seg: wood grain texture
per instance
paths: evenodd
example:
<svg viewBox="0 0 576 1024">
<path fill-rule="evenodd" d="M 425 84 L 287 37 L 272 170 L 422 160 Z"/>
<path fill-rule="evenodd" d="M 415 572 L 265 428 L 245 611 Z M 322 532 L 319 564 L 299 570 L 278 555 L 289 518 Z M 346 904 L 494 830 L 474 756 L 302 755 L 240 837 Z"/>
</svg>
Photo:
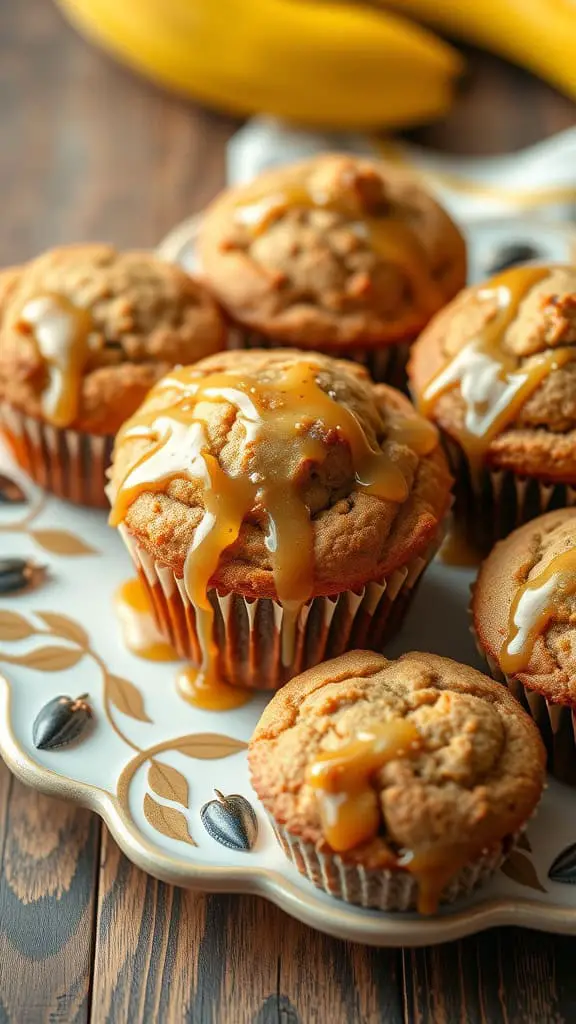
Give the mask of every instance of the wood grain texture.
<svg viewBox="0 0 576 1024">
<path fill-rule="evenodd" d="M 0 769 L 0 1022 L 173 1022 L 240 1024 L 378 1024 L 560 1024 L 576 1020 L 575 940 L 504 929 L 448 946 L 416 951 L 377 951 L 339 942 L 313 932 L 261 900 L 246 897 L 198 895 L 155 882 L 128 863 L 103 827 L 99 866 L 99 825 L 88 813 L 27 791 Z M 0 265 L 23 260 L 51 244 L 98 238 L 131 247 L 153 246 L 177 221 L 202 207 L 224 181 L 224 145 L 237 123 L 159 92 L 112 63 L 77 37 L 48 0 L 0 0 L 0 115 L 3 131 L 0 170 L 2 205 Z M 459 153 L 493 153 L 516 149 L 576 123 L 573 105 L 540 82 L 490 56 L 469 51 L 469 83 L 445 122 L 409 134 L 420 142 Z"/>
<path fill-rule="evenodd" d="M 0 766 L 0 791 L 2 854 L 2 869 L 0 877 L 0 1021 L 12 1024 L 41 1024 L 45 1022 L 85 1022 L 88 1016 L 93 947 L 99 837 L 100 825 L 94 816 L 69 804 L 42 797 L 13 780 L 4 766 Z"/>
<path fill-rule="evenodd" d="M 144 875 L 126 861 L 105 829 L 103 836 L 93 1000 L 93 1019 L 117 1024 L 130 1020 L 186 1021 L 195 1024 L 299 1024 L 358 1021 L 398 1024 L 403 1020 L 399 984 L 400 959 L 397 951 L 373 951 L 331 939 L 305 927 L 263 900 L 249 897 L 202 895 L 164 885 Z"/>
</svg>

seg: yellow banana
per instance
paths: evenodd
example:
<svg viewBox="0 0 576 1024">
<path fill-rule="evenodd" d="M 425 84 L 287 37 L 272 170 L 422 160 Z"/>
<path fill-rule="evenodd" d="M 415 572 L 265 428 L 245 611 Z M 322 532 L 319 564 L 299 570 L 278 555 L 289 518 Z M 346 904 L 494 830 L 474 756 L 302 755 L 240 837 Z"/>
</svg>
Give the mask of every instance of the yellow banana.
<svg viewBox="0 0 576 1024">
<path fill-rule="evenodd" d="M 576 99 L 576 0 L 377 0 L 385 8 L 391 7 L 402 13 L 501 55 L 538 74 L 572 97 Z"/>
<path fill-rule="evenodd" d="M 173 89 L 191 94 L 202 101 L 243 115 L 263 111 L 307 124 L 360 127 L 409 125 L 443 115 L 451 103 L 454 84 L 463 67 L 459 54 L 429 32 L 395 15 L 340 2 L 288 0 L 57 0 L 77 27 L 130 65 Z"/>
</svg>

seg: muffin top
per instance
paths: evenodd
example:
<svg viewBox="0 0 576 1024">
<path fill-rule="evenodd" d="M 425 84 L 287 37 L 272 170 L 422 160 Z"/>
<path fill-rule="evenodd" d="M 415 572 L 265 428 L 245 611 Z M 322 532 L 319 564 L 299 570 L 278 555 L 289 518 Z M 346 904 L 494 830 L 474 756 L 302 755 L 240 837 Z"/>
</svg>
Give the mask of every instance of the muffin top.
<svg viewBox="0 0 576 1024">
<path fill-rule="evenodd" d="M 464 291 L 434 319 L 413 348 L 409 372 L 415 396 L 422 411 L 426 413 L 463 447 L 473 467 L 489 466 L 549 480 L 576 481 L 576 266 L 555 264 L 528 264 L 507 271 L 479 286 Z"/>
<path fill-rule="evenodd" d="M 549 513 L 529 522 L 497 544 L 481 567 L 474 589 L 472 608 L 474 627 L 482 647 L 506 675 L 516 677 L 526 686 L 541 693 L 551 702 L 574 702 L 576 698 L 576 509 L 565 509 Z"/>
<path fill-rule="evenodd" d="M 387 163 L 344 155 L 326 154 L 301 163 L 268 171 L 249 185 L 226 190 L 211 206 L 204 219 L 199 246 L 203 272 L 211 289 L 236 321 L 289 345 L 334 350 L 354 344 L 364 348 L 412 338 L 466 282 L 465 244 L 455 224 L 415 178 Z"/>
<path fill-rule="evenodd" d="M 137 408 L 151 386 L 175 364 L 188 363 L 216 351 L 225 345 L 223 320 L 215 304 L 203 287 L 180 269 L 146 252 L 119 252 L 106 244 L 70 246 L 51 250 L 22 266 L 4 271 L 0 285 L 0 394 L 23 412 L 54 424 L 99 434 L 114 434 L 125 418 Z"/>
<path fill-rule="evenodd" d="M 198 601 L 209 587 L 298 605 L 315 595 L 337 593 L 379 578 L 424 551 L 434 539 L 449 502 L 450 479 L 435 429 L 418 415 L 405 397 L 387 386 L 375 386 L 362 368 L 315 353 L 255 351 L 224 353 L 174 373 L 158 384 L 117 437 L 111 473 L 112 523 L 122 524 L 153 557 L 188 579 Z"/>
<path fill-rule="evenodd" d="M 336 850 L 345 859 L 372 868 L 404 868 L 422 877 L 444 865 L 443 883 L 492 844 L 514 833 L 528 819 L 540 797 L 544 783 L 545 753 L 536 727 L 508 691 L 472 668 L 435 655 L 411 652 L 392 662 L 380 654 L 354 651 L 318 666 L 291 680 L 275 695 L 263 713 L 251 740 L 248 754 L 253 787 L 274 820 L 293 834 L 323 850 Z"/>
</svg>

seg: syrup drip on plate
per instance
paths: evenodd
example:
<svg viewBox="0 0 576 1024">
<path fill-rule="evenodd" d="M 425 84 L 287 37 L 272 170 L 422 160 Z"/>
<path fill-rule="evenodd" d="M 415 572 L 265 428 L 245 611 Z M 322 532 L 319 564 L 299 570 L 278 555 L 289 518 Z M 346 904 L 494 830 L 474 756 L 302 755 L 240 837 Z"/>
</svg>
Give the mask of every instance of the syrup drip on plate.
<svg viewBox="0 0 576 1024">
<path fill-rule="evenodd" d="M 152 605 L 143 583 L 137 577 L 126 581 L 119 587 L 114 596 L 114 604 L 121 631 L 123 641 L 128 650 L 137 656 L 150 661 L 163 662 L 178 661 L 178 655 L 172 646 L 166 642 L 155 623 Z"/>
<path fill-rule="evenodd" d="M 45 293 L 27 301 L 21 311 L 17 328 L 22 331 L 31 331 L 40 355 L 45 363 L 48 380 L 41 396 L 42 409 L 47 419 L 57 427 L 68 427 L 77 416 L 82 375 L 89 351 L 89 339 L 93 324 L 90 312 L 73 304 L 66 296 L 56 293 Z"/>
<path fill-rule="evenodd" d="M 214 612 L 208 594 L 223 551 L 235 543 L 249 514 L 266 517 L 265 543 L 270 554 L 277 597 L 284 609 L 283 660 L 288 666 L 293 658 L 293 639 L 299 611 L 313 594 L 314 535 L 309 510 L 301 496 L 302 469 L 311 464 L 322 464 L 330 448 L 323 439 L 328 434 L 346 443 L 352 456 L 356 489 L 399 504 L 408 497 L 408 485 L 402 472 L 386 453 L 371 446 L 357 417 L 323 390 L 318 383 L 319 364 L 305 358 L 281 370 L 274 382 L 263 382 L 250 374 L 229 372 L 203 376 L 192 368 L 178 370 L 156 387 L 154 394 L 167 393 L 167 409 L 137 413 L 122 430 L 119 440 L 142 437 L 152 444 L 126 476 L 117 493 L 111 516 L 112 525 L 122 523 L 131 504 L 144 492 L 163 493 L 171 481 L 180 478 L 201 483 L 205 512 L 197 527 L 184 564 L 184 583 L 196 616 L 196 630 L 202 655 L 200 675 L 195 682 L 195 693 L 219 683 L 218 653 L 214 638 Z M 222 403 L 232 406 L 245 435 L 234 468 L 226 471 L 209 449 L 205 423 L 206 405 Z M 415 417 L 391 417 L 393 440 L 410 444 L 420 455 L 428 453 L 437 445 L 437 433 Z"/>
<path fill-rule="evenodd" d="M 516 415 L 541 382 L 552 372 L 576 357 L 575 349 L 566 347 L 550 349 L 532 356 L 520 363 L 513 353 L 507 352 L 503 343 L 507 331 L 517 315 L 521 304 L 531 289 L 550 274 L 550 266 L 525 265 L 505 271 L 480 288 L 477 294 L 482 301 L 497 304 L 496 312 L 476 337 L 456 354 L 449 362 L 426 386 L 421 404 L 421 411 L 428 416 L 439 396 L 458 386 L 465 403 L 464 423 L 457 437 L 477 477 L 483 465 L 484 458 L 492 440 L 514 421 Z"/>
<path fill-rule="evenodd" d="M 561 605 L 566 598 L 576 593 L 576 549 L 571 549 L 554 556 L 544 570 L 523 584 L 516 593 L 510 611 L 507 637 L 501 649 L 499 659 L 502 670 L 509 676 L 526 670 L 531 660 L 536 641 L 546 630 L 552 619 L 556 616 Z"/>
<path fill-rule="evenodd" d="M 427 253 L 410 224 L 388 213 L 378 216 L 363 214 L 357 209 L 357 204 L 346 203 L 345 194 L 338 197 L 331 196 L 315 186 L 306 173 L 302 173 L 280 189 L 267 195 L 249 194 L 236 209 L 237 220 L 241 223 L 256 237 L 264 233 L 286 210 L 295 208 L 305 210 L 324 209 L 341 215 L 348 224 L 351 231 L 361 239 L 365 239 L 382 260 L 397 267 L 409 283 L 416 302 L 424 312 L 431 315 L 443 305 L 444 298 L 440 287 L 434 282 Z"/>
</svg>

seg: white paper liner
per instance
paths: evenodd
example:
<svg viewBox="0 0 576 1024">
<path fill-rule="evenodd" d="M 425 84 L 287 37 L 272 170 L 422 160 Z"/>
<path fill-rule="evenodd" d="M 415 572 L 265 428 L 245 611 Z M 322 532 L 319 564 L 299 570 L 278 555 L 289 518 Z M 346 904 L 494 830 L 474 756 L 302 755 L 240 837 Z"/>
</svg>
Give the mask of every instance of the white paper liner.
<svg viewBox="0 0 576 1024">
<path fill-rule="evenodd" d="M 489 549 L 497 540 L 507 536 L 516 528 L 546 512 L 576 505 L 576 487 L 567 483 L 550 484 L 534 478 L 521 477 L 510 471 L 485 469 L 480 480 L 475 483 L 464 452 L 453 440 L 444 436 L 443 440 L 455 482 L 454 518 L 465 527 L 466 536 L 480 548 Z"/>
<path fill-rule="evenodd" d="M 411 344 L 408 340 L 384 345 L 379 348 L 369 348 L 363 349 L 353 345 L 349 347 L 343 346 L 337 349 L 324 350 L 320 344 L 316 350 L 338 358 L 349 359 L 364 365 L 374 381 L 386 383 L 406 391 L 406 370 Z M 229 347 L 236 349 L 273 348 L 293 348 L 298 346 L 294 344 L 283 345 L 276 340 L 255 331 L 247 331 L 233 324 L 229 333 Z"/>
<path fill-rule="evenodd" d="M 315 598 L 301 608 L 295 622 L 278 602 L 268 598 L 249 600 L 238 594 L 220 594 L 214 589 L 209 595 L 215 614 L 215 638 L 219 650 L 221 671 L 226 680 L 235 685 L 266 690 L 277 689 L 289 679 L 312 666 L 349 650 L 366 648 L 379 650 L 400 624 L 419 578 L 437 550 L 441 539 L 441 532 L 425 553 L 378 582 L 371 582 L 359 591 L 347 591 L 335 596 Z M 182 581 L 176 578 L 171 569 L 157 562 L 138 544 L 122 525 L 119 529 L 151 598 L 159 628 L 181 657 L 200 663 L 201 655 L 196 629 L 196 614 Z"/>
<path fill-rule="evenodd" d="M 0 431 L 6 439 L 17 461 L 36 484 L 62 498 L 81 505 L 106 508 L 108 504 L 104 491 L 106 470 L 110 462 L 114 438 L 110 436 L 99 436 L 68 429 L 58 428 L 26 415 L 7 403 L 0 403 Z"/>
<path fill-rule="evenodd" d="M 286 856 L 311 883 L 334 897 L 359 906 L 386 911 L 407 911 L 416 909 L 418 897 L 418 882 L 408 871 L 384 869 L 368 869 L 359 864 L 348 863 L 335 853 L 318 851 L 315 845 L 291 834 L 288 830 L 271 819 L 278 840 Z M 508 856 L 518 837 L 506 837 L 482 852 L 481 856 L 459 870 L 442 892 L 441 903 L 448 904 L 469 895 L 492 876 Z"/>
<path fill-rule="evenodd" d="M 572 786 L 576 786 L 576 726 L 575 717 L 576 709 L 569 705 L 549 702 L 543 695 L 527 687 L 518 679 L 503 673 L 498 662 L 484 650 L 474 629 L 470 627 L 478 651 L 488 667 L 489 673 L 494 680 L 504 684 L 534 721 L 538 727 L 548 755 L 547 768 L 557 779 Z"/>
</svg>

